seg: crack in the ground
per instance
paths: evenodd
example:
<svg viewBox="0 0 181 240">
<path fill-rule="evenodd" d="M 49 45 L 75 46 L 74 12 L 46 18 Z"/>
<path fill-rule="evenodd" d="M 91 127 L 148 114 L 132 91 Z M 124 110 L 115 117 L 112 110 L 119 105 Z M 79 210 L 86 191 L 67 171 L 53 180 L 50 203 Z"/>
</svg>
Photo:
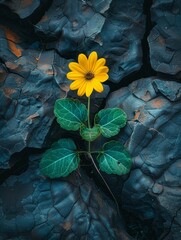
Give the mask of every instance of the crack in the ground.
<svg viewBox="0 0 181 240">
<path fill-rule="evenodd" d="M 181 207 L 179 208 L 178 208 L 176 212 L 175 213 L 175 214 L 171 220 L 171 223 L 169 228 L 167 232 L 160 236 L 159 240 L 166 240 L 169 235 L 171 232 L 172 227 L 175 219 L 176 218 L 178 213 L 181 209 Z"/>
</svg>

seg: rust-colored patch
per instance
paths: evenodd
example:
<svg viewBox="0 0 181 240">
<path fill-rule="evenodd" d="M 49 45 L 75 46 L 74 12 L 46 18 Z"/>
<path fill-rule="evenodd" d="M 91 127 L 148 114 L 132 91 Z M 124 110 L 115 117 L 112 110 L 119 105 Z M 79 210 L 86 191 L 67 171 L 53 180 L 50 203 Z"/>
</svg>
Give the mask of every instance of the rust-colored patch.
<svg viewBox="0 0 181 240">
<path fill-rule="evenodd" d="M 151 106 L 154 108 L 158 108 L 158 109 L 163 107 L 165 103 L 163 100 L 164 99 L 158 98 L 155 99 L 151 101 Z"/>
<path fill-rule="evenodd" d="M 149 91 L 146 91 L 145 95 L 141 98 L 145 101 L 147 101 L 151 99 L 151 95 Z"/>
<path fill-rule="evenodd" d="M 53 75 L 54 73 L 53 68 L 52 70 L 52 65 L 48 64 L 46 64 L 40 61 L 39 63 L 38 61 L 38 69 L 42 70 L 44 72 L 48 75 Z"/>
<path fill-rule="evenodd" d="M 53 75 L 54 73 L 55 72 L 51 69 L 47 69 L 49 70 L 46 70 L 46 74 L 49 75 Z"/>
<path fill-rule="evenodd" d="M 40 114 L 36 113 L 31 115 L 26 119 L 31 120 L 32 120 L 40 116 L 38 115 Z"/>
<path fill-rule="evenodd" d="M 89 10 L 91 9 L 90 6 L 85 4 L 85 5 L 82 6 L 82 12 L 85 14 L 91 11 Z"/>
<path fill-rule="evenodd" d="M 25 1 L 21 1 L 21 8 L 25 8 L 31 5 L 32 4 L 32 0 L 23 0 Z"/>
<path fill-rule="evenodd" d="M 10 97 L 10 95 L 16 92 L 16 90 L 11 88 L 4 87 L 3 90 L 4 94 L 8 97 Z"/>
<path fill-rule="evenodd" d="M 72 226 L 71 222 L 64 222 L 66 223 L 62 224 L 62 226 L 66 231 L 70 230 Z"/>
<path fill-rule="evenodd" d="M 3 28 L 5 32 L 5 35 L 7 39 L 9 46 L 10 49 L 12 53 L 18 57 L 20 57 L 22 55 L 22 51 L 21 49 L 17 47 L 16 43 L 19 43 L 20 41 L 19 37 L 18 36 L 18 35 L 8 28 L 3 26 L 0 27 Z"/>
<path fill-rule="evenodd" d="M 38 69 L 43 70 L 41 71 L 46 71 L 50 69 L 51 69 L 52 66 L 50 64 L 39 62 L 38 65 Z M 40 60 L 40 59 L 39 58 L 39 60 Z"/>
<path fill-rule="evenodd" d="M 7 62 L 5 63 L 7 68 L 14 70 L 18 68 L 18 65 L 14 64 L 16 63 L 9 62 Z"/>
<path fill-rule="evenodd" d="M 134 121 L 140 121 L 138 122 L 142 123 L 146 121 L 148 116 L 144 109 L 144 106 L 139 109 L 135 110 L 135 114 L 133 119 L 131 120 Z"/>
<path fill-rule="evenodd" d="M 160 44 L 160 45 L 164 46 L 165 44 L 165 39 L 163 37 L 159 36 L 157 39 L 157 40 Z"/>
<path fill-rule="evenodd" d="M 140 110 L 135 110 L 135 114 L 133 120 L 134 121 L 138 120 L 140 115 Z"/>
</svg>

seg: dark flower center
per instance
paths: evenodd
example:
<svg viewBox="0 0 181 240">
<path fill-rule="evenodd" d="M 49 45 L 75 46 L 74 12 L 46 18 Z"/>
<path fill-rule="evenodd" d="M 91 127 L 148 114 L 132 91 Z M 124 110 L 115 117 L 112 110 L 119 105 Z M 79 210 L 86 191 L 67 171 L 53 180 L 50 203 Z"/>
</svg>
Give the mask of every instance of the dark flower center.
<svg viewBox="0 0 181 240">
<path fill-rule="evenodd" d="M 90 72 L 88 72 L 85 76 L 85 78 L 88 80 L 92 80 L 90 79 L 94 78 L 94 74 Z"/>
</svg>

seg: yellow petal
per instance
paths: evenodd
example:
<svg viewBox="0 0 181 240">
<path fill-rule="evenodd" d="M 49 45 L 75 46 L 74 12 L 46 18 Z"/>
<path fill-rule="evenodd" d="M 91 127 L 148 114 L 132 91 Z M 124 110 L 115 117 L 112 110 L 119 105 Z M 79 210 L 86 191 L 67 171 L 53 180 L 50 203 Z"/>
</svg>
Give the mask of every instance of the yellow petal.
<svg viewBox="0 0 181 240">
<path fill-rule="evenodd" d="M 104 66 L 106 62 L 105 58 L 101 58 L 96 62 L 94 70 L 95 72 L 99 67 L 103 67 Z"/>
<path fill-rule="evenodd" d="M 102 66 L 104 67 L 100 67 L 95 71 L 95 75 L 98 74 L 102 73 L 106 73 L 110 70 L 109 69 L 107 66 Z"/>
<path fill-rule="evenodd" d="M 74 62 L 70 62 L 72 63 L 69 63 L 69 67 L 71 71 L 74 71 L 82 74 L 86 74 L 86 71 L 83 70 L 78 63 Z"/>
<path fill-rule="evenodd" d="M 78 92 L 77 91 L 78 96 L 83 96 L 84 95 L 86 91 L 86 87 L 87 83 L 85 80 L 82 85 L 79 87 Z"/>
<path fill-rule="evenodd" d="M 95 80 L 101 82 L 106 82 L 104 81 L 108 80 L 109 77 L 108 74 L 104 73 L 99 73 L 101 74 L 97 74 L 94 79 Z"/>
<path fill-rule="evenodd" d="M 88 97 L 92 94 L 93 90 L 93 86 L 92 81 L 87 81 L 86 92 L 86 96 Z"/>
<path fill-rule="evenodd" d="M 93 82 L 93 86 L 96 91 L 100 93 L 101 92 L 104 90 L 103 85 L 98 81 L 94 80 Z"/>
<path fill-rule="evenodd" d="M 89 71 L 93 71 L 96 63 L 97 61 L 98 56 L 96 52 L 94 51 L 89 55 L 88 59 Z"/>
<path fill-rule="evenodd" d="M 68 72 L 67 75 L 66 75 L 69 80 L 77 80 L 84 77 L 84 75 L 80 73 L 74 72 Z"/>
<path fill-rule="evenodd" d="M 78 80 L 74 81 L 74 82 L 70 84 L 70 89 L 72 90 L 76 90 L 77 89 L 83 84 L 84 80 Z"/>
<path fill-rule="evenodd" d="M 78 59 L 78 63 L 79 63 L 81 68 L 85 71 L 88 71 L 88 61 L 87 57 L 83 54 L 79 54 Z"/>
</svg>

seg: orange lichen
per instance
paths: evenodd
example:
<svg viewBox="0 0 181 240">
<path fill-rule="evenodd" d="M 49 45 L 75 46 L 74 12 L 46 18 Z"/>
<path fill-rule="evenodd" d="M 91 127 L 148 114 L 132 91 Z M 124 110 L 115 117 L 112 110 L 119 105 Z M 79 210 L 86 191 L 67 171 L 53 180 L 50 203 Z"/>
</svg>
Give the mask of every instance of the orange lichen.
<svg viewBox="0 0 181 240">
<path fill-rule="evenodd" d="M 47 69 L 46 72 L 46 74 L 52 76 L 50 75 L 54 75 L 54 73 L 53 69 Z"/>
<path fill-rule="evenodd" d="M 165 103 L 163 100 L 164 99 L 158 98 L 157 98 L 153 100 L 152 99 L 151 104 L 153 108 L 158 108 L 158 109 L 163 107 Z"/>
<path fill-rule="evenodd" d="M 159 36 L 157 39 L 157 40 L 160 44 L 160 45 L 164 46 L 165 44 L 165 39 L 163 37 Z"/>
<path fill-rule="evenodd" d="M 32 0 L 23 0 L 25 1 L 21 1 L 21 8 L 25 8 L 31 5 L 32 4 Z"/>
<path fill-rule="evenodd" d="M 8 97 L 10 97 L 10 95 L 16 92 L 16 90 L 11 88 L 4 87 L 3 90 L 4 94 Z"/>
<path fill-rule="evenodd" d="M 138 120 L 140 115 L 140 110 L 135 110 L 135 114 L 133 120 L 134 121 Z"/>
<path fill-rule="evenodd" d="M 62 224 L 62 227 L 67 231 L 71 229 L 72 225 L 70 222 L 64 222 L 66 223 Z"/>
<path fill-rule="evenodd" d="M 19 43 L 20 41 L 20 40 L 16 33 L 15 33 L 11 30 L 9 28 L 2 26 L 4 27 L 0 26 L 4 29 L 5 33 L 5 35 L 7 39 L 9 46 L 10 49 L 12 53 L 18 57 L 20 57 L 22 54 L 22 50 L 19 48 L 18 48 L 16 43 Z"/>
<path fill-rule="evenodd" d="M 36 113 L 31 115 L 26 119 L 31 120 L 32 120 L 40 116 L 38 115 L 40 114 Z"/>
<path fill-rule="evenodd" d="M 140 110 L 135 110 L 135 114 L 133 119 L 131 120 L 133 121 L 137 121 L 142 123 L 146 121 L 148 116 L 144 111 L 144 108 L 141 108 L 141 110 L 139 109 Z"/>
</svg>

